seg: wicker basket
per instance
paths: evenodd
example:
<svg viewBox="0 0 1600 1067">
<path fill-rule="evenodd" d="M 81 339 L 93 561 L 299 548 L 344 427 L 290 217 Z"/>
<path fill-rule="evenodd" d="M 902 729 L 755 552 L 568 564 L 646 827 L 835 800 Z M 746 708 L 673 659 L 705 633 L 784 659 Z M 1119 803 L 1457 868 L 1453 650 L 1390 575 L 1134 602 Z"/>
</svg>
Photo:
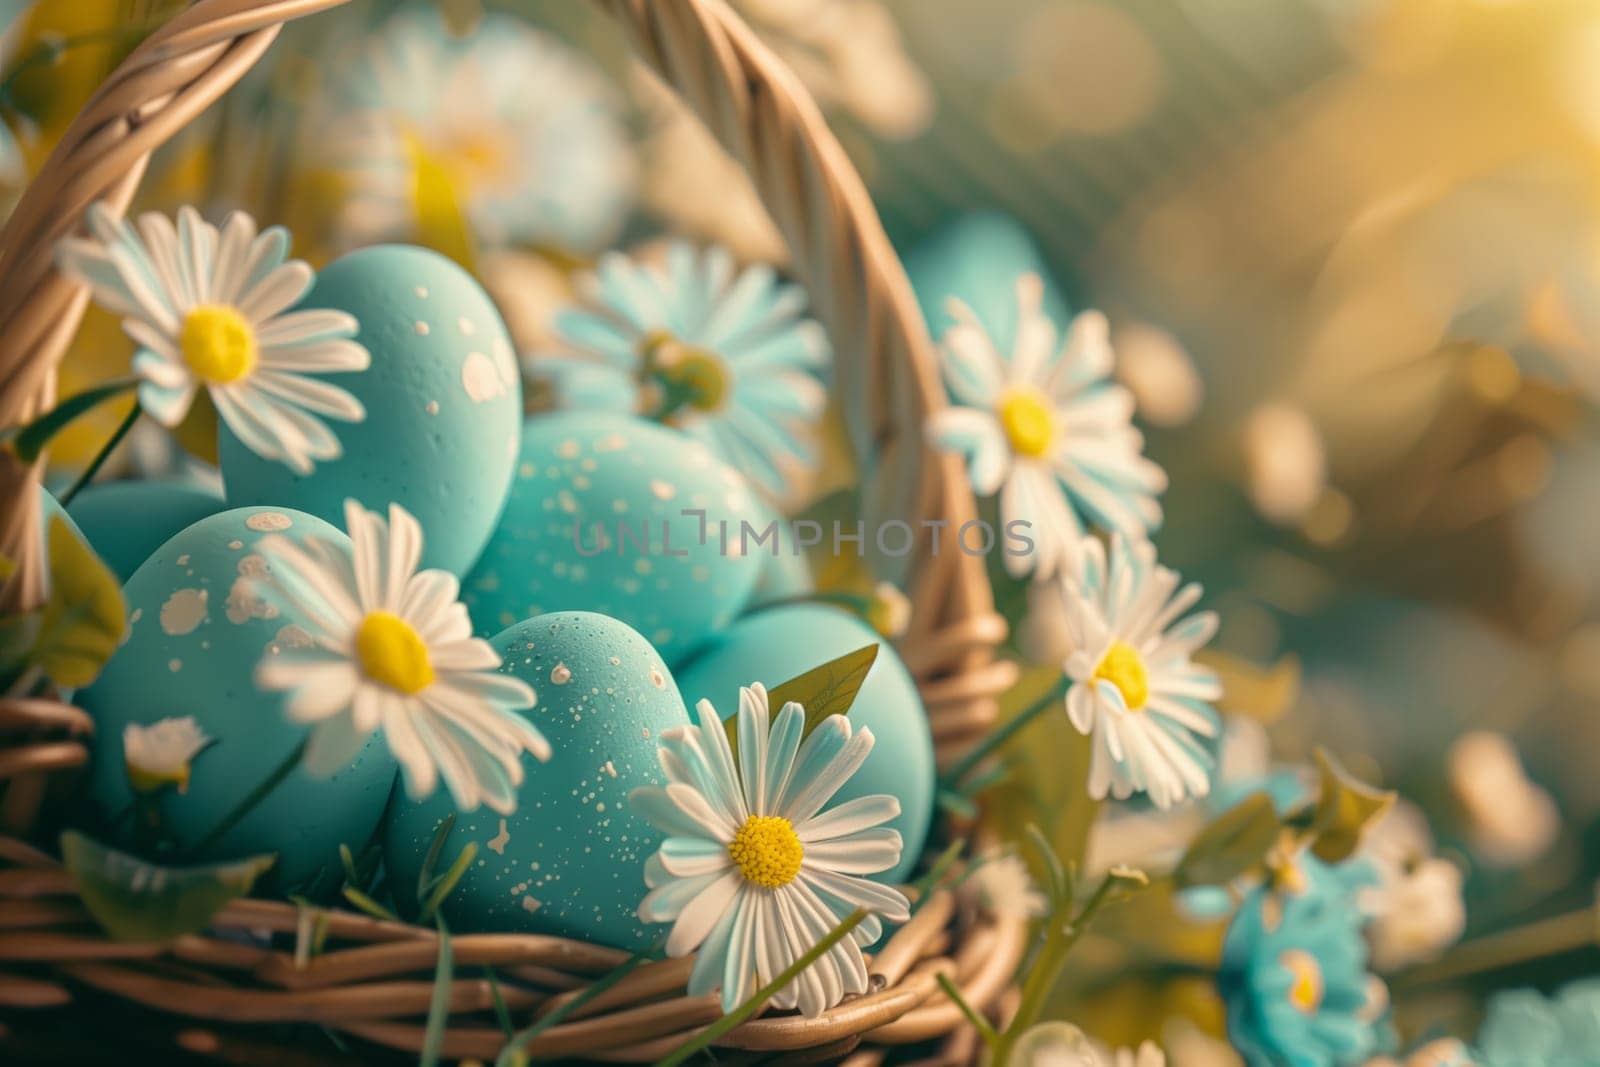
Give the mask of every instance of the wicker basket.
<svg viewBox="0 0 1600 1067">
<path fill-rule="evenodd" d="M 438 948 L 433 931 L 336 911 L 325 913 L 326 951 L 297 965 L 291 946 L 306 913 L 287 903 L 238 901 L 217 916 L 209 932 L 162 945 L 130 945 L 105 940 L 76 897 L 73 881 L 49 853 L 28 842 L 85 759 L 93 721 L 64 702 L 40 697 L 0 703 L 0 1010 L 44 1009 L 104 995 L 157 1011 L 177 1049 L 221 1059 L 275 1062 L 264 1050 L 286 1030 L 258 1024 L 310 1023 L 398 1050 L 420 1049 Z M 925 449 L 920 426 L 944 398 L 916 302 L 860 180 L 799 83 L 720 0 L 601 0 L 636 49 L 744 165 L 789 245 L 796 271 L 833 339 L 852 440 L 862 462 L 866 515 L 938 517 L 958 526 L 976 514 L 960 465 Z M 102 87 L 61 140 L 0 234 L 0 426 L 18 424 L 55 402 L 55 368 L 80 319 L 87 293 L 56 271 L 51 250 L 97 200 L 125 211 L 152 152 L 218 98 L 264 54 L 284 22 L 340 5 L 345 0 L 199 0 L 143 42 Z M 976 1037 L 937 986 L 936 975 L 949 974 L 978 1009 L 999 1012 L 1026 942 L 1020 922 L 962 913 L 947 891 L 935 891 L 869 962 L 874 989 L 812 1019 L 780 1014 L 747 1021 L 717 1043 L 743 1060 L 880 1062 L 893 1046 L 934 1041 L 941 1062 L 968 1062 Z M 906 582 L 917 611 L 900 650 L 921 687 L 942 764 L 989 729 L 1014 669 L 993 654 L 1004 633 L 979 559 L 923 542 L 912 556 Z M 685 996 L 689 959 L 646 963 L 541 1035 L 526 1051 L 532 1056 L 648 1062 L 721 1015 L 716 998 Z M 458 976 L 494 966 L 507 1006 L 520 1023 L 558 1008 L 625 957 L 615 950 L 542 935 L 461 935 L 452 940 Z M 38 467 L 27 467 L 8 451 L 0 454 L 0 551 L 19 565 L 0 593 L 0 615 L 42 600 Z M 488 980 L 459 976 L 452 986 L 444 1056 L 492 1059 L 503 1043 Z"/>
</svg>

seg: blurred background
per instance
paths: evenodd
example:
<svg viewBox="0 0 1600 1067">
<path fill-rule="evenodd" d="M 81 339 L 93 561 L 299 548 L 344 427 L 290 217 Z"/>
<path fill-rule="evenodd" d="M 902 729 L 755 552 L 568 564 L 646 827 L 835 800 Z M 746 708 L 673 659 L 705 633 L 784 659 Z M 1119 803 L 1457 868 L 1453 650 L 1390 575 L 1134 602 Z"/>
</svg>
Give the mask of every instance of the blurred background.
<svg viewBox="0 0 1600 1067">
<path fill-rule="evenodd" d="M 1282 759 L 1302 759 L 1316 742 L 1425 807 L 1441 845 L 1466 871 L 1469 937 L 1584 907 L 1599 869 L 1600 752 L 1600 350 L 1600 4 L 1585 0 L 733 0 L 819 98 L 903 250 L 969 212 L 1003 212 L 1030 230 L 1072 306 L 1104 309 L 1154 457 L 1172 475 L 1159 547 L 1167 563 L 1202 581 L 1224 622 L 1215 657 L 1234 707 L 1266 723 Z M 357 3 L 286 31 L 264 66 L 153 162 L 142 205 L 241 208 L 294 229 L 296 253 L 321 262 L 350 245 L 396 235 L 436 246 L 477 270 L 497 295 L 524 351 L 537 351 L 549 312 L 569 296 L 571 275 L 602 250 L 668 230 L 729 245 L 743 258 L 783 260 L 782 244 L 735 166 L 626 52 L 602 14 L 569 1 Z M 163 0 L 48 0 L 6 6 L 0 187 L 7 204 L 112 64 L 181 4 Z M 91 318 L 67 364 L 63 393 L 124 370 L 131 347 L 108 318 Z M 1591 949 L 1473 980 L 1486 987 L 1595 971 Z M 83 463 L 122 417 L 113 406 L 78 424 L 56 460 Z M 527 49 L 489 48 L 482 21 L 509 10 L 538 41 Z M 117 462 L 147 469 L 188 461 L 167 440 L 135 438 Z M 1472 1011 L 1472 982 L 1414 1009 L 1439 1020 Z M 204 412 L 177 445 L 206 459 Z M 436 62 L 438 80 L 393 75 Z"/>
</svg>

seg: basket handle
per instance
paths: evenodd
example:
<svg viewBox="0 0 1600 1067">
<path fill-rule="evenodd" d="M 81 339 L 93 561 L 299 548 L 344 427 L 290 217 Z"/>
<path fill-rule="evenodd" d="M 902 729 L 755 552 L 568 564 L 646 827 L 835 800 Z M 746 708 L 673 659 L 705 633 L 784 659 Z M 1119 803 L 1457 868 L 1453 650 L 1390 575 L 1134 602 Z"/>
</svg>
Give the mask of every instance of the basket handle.
<svg viewBox="0 0 1600 1067">
<path fill-rule="evenodd" d="M 912 521 L 919 538 L 907 560 L 916 612 L 904 645 L 923 683 L 948 680 L 952 713 L 940 737 L 942 750 L 992 720 L 994 693 L 1010 676 L 994 670 L 993 649 L 1005 630 L 995 613 L 982 559 L 957 550 L 950 535 L 976 513 L 958 460 L 929 451 L 921 427 L 945 401 L 920 311 L 868 193 L 807 91 L 722 0 L 594 0 L 618 19 L 634 50 L 673 87 L 746 171 L 789 245 L 796 271 L 836 347 L 836 376 L 854 449 L 862 467 L 862 509 L 871 531 L 881 519 L 935 517 L 950 522 L 942 539 Z M 346 0 L 198 0 L 145 39 L 100 88 L 57 145 L 0 233 L 0 426 L 17 424 L 52 403 L 57 366 L 82 316 L 86 291 L 56 271 L 53 250 L 59 238 L 79 228 L 88 205 L 101 199 L 125 211 L 151 153 L 228 90 L 265 52 L 284 22 L 338 6 Z M 41 471 L 6 453 L 0 459 L 0 550 L 18 569 L 0 592 L 0 613 L 36 604 L 43 595 L 37 484 Z"/>
</svg>

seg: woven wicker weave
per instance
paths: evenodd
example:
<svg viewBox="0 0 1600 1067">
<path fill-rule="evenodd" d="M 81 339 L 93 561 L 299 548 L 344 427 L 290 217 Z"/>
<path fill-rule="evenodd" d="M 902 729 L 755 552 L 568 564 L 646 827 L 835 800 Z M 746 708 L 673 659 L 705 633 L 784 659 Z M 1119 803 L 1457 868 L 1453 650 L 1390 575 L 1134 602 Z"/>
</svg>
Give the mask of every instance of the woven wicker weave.
<svg viewBox="0 0 1600 1067">
<path fill-rule="evenodd" d="M 287 903 L 239 901 L 217 916 L 210 933 L 156 946 L 117 944 L 99 934 L 58 862 L 28 841 L 86 756 L 93 721 L 64 702 L 43 698 L 0 700 L 0 830 L 0 932 L 0 1008 L 66 1006 L 85 987 L 198 1023 L 178 1032 L 182 1048 L 224 1058 L 239 1024 L 307 1022 L 406 1051 L 421 1047 L 437 949 L 434 932 L 336 911 L 318 914 L 328 933 L 325 951 L 298 965 L 292 951 L 264 948 L 263 930 L 285 935 L 271 943 L 291 945 L 308 914 Z M 958 527 L 976 511 L 959 465 L 924 448 L 920 427 L 944 399 L 917 305 L 863 185 L 802 87 L 720 0 L 596 0 L 618 19 L 635 51 L 677 91 L 746 170 L 790 246 L 794 267 L 834 341 L 839 390 L 856 401 L 847 414 L 855 450 L 863 460 L 865 517 L 938 518 Z M 81 319 L 87 294 L 56 271 L 51 250 L 97 200 L 125 211 L 152 152 L 230 88 L 266 51 L 284 22 L 341 5 L 345 0 L 199 0 L 146 39 L 113 74 L 65 134 L 0 233 L 0 426 L 16 425 L 55 402 L 55 368 Z M 877 1063 L 892 1046 L 946 1037 L 940 1060 L 964 1063 L 976 1046 L 958 1011 L 937 989 L 936 975 L 948 973 L 980 1009 L 997 1009 L 1022 956 L 1025 932 L 1018 922 L 961 914 L 948 893 L 936 891 L 870 962 L 874 990 L 812 1019 L 775 1015 L 746 1022 L 718 1043 L 724 1048 L 793 1054 L 797 1062 Z M 998 694 L 1014 680 L 1013 667 L 993 656 L 1006 625 L 993 609 L 981 559 L 922 542 L 911 558 L 907 589 L 917 610 L 900 649 L 924 696 L 941 764 L 947 763 L 992 725 Z M 690 960 L 648 963 L 536 1039 L 529 1055 L 641 1062 L 655 1059 L 722 1014 L 714 998 L 684 995 Z M 554 1009 L 625 958 L 616 950 L 535 935 L 461 935 L 452 940 L 458 975 L 492 965 L 518 1025 Z M 0 552 L 19 564 L 0 592 L 0 615 L 42 600 L 38 468 L 0 450 Z M 503 1042 L 487 980 L 459 977 L 452 986 L 445 1056 L 493 1058 Z"/>
</svg>

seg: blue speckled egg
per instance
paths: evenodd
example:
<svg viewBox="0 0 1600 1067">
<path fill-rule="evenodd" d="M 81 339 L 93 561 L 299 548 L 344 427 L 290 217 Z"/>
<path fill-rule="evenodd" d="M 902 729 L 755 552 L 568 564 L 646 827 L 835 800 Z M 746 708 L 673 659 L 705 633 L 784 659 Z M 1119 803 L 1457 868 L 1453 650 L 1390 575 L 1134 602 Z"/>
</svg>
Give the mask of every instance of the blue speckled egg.
<svg viewBox="0 0 1600 1067">
<path fill-rule="evenodd" d="M 881 793 L 898 797 L 902 813 L 888 825 L 901 832 L 905 847 L 899 866 L 874 878 L 888 882 L 903 881 L 911 871 L 926 839 L 933 813 L 936 774 L 932 741 L 925 710 L 910 674 L 888 642 L 857 617 L 836 607 L 810 604 L 765 608 L 734 624 L 677 673 L 681 692 L 687 706 L 708 698 L 725 720 L 737 714 L 739 688 L 759 681 L 770 689 L 814 668 L 872 643 L 879 643 L 879 653 L 848 716 L 854 725 L 870 727 L 876 744 L 862 767 L 829 804 Z"/>
<path fill-rule="evenodd" d="M 341 524 L 344 499 L 351 496 L 381 513 L 396 501 L 417 517 L 426 534 L 423 564 L 461 575 L 472 567 L 495 525 L 512 477 L 522 420 L 521 380 L 509 336 L 492 302 L 476 281 L 456 264 L 432 251 L 406 246 L 376 246 L 346 255 L 323 270 L 300 307 L 342 309 L 360 322 L 358 338 L 373 359 L 367 371 L 325 376 L 360 399 L 367 413 L 362 423 L 331 423 L 345 451 L 339 460 L 319 463 L 311 475 L 298 476 L 285 465 L 257 457 L 224 426 L 219 435 L 219 455 L 229 503 L 290 506 Z"/>
<path fill-rule="evenodd" d="M 1000 213 L 984 212 L 955 219 L 915 247 L 905 257 L 906 270 L 932 334 L 936 340 L 954 322 L 946 307 L 949 296 L 957 297 L 971 308 L 1001 352 L 1010 353 L 1018 314 L 1016 279 L 1025 272 L 1039 275 L 1044 282 L 1043 309 L 1046 315 L 1063 328 L 1070 319 L 1069 309 L 1056 286 L 1040 249 L 1025 229 L 1017 221 Z"/>
<path fill-rule="evenodd" d="M 96 736 L 85 791 L 94 831 L 121 847 L 139 847 L 132 820 L 122 817 L 133 800 L 124 763 L 123 733 L 128 724 L 150 725 L 165 718 L 190 716 L 216 742 L 194 759 L 186 792 L 167 789 L 160 799 L 163 825 L 184 848 L 198 844 L 232 808 L 284 763 L 308 731 L 286 716 L 287 693 L 259 691 L 253 677 L 258 663 L 273 650 L 310 640 L 297 621 L 264 599 L 259 581 L 267 564 L 256 548 L 266 534 L 277 531 L 297 541 L 313 535 L 331 542 L 349 544 L 344 534 L 319 518 L 288 509 L 255 507 L 229 510 L 200 520 L 172 537 L 145 561 L 123 588 L 129 612 L 129 636 L 93 685 L 77 694 L 76 702 L 96 719 Z M 315 778 L 297 769 L 199 859 L 214 860 L 276 851 L 279 861 L 269 876 L 280 891 L 304 884 L 330 863 L 337 868 L 341 842 L 359 852 L 379 823 L 397 768 L 377 733 L 348 768 L 329 778 Z"/>
<path fill-rule="evenodd" d="M 573 411 L 534 416 L 524 425 L 522 453 L 506 510 L 478 565 L 463 584 L 463 597 L 481 634 L 494 633 L 520 619 L 556 610 L 594 610 L 621 620 L 641 632 L 670 664 L 742 611 L 762 569 L 761 552 L 740 553 L 741 522 L 762 516 L 741 474 L 712 455 L 701 443 L 672 429 L 626 415 Z"/>
<path fill-rule="evenodd" d="M 106 562 L 121 581 L 126 582 L 144 561 L 170 537 L 201 519 L 225 509 L 226 505 L 214 490 L 192 483 L 145 481 L 122 481 L 89 486 L 73 500 L 69 512 L 93 549 Z"/>
<path fill-rule="evenodd" d="M 661 731 L 689 722 L 676 686 L 660 655 L 639 633 L 615 619 L 589 612 L 561 612 L 519 622 L 492 640 L 508 671 L 534 687 L 539 703 L 528 715 L 552 745 L 553 756 L 546 764 L 524 756 L 525 775 L 514 814 L 504 818 L 485 808 L 459 816 L 443 851 L 448 863 L 468 841 L 478 842 L 477 858 L 442 909 L 454 929 L 465 931 L 524 931 L 566 936 L 634 951 L 651 945 L 659 932 L 639 923 L 635 910 L 646 891 L 642 867 L 663 836 L 631 811 L 627 797 L 637 787 L 663 784 L 656 750 Z M 398 893 L 414 892 L 421 865 L 440 823 L 455 809 L 443 791 L 418 804 L 398 790 L 386 820 L 384 855 Z"/>
</svg>

